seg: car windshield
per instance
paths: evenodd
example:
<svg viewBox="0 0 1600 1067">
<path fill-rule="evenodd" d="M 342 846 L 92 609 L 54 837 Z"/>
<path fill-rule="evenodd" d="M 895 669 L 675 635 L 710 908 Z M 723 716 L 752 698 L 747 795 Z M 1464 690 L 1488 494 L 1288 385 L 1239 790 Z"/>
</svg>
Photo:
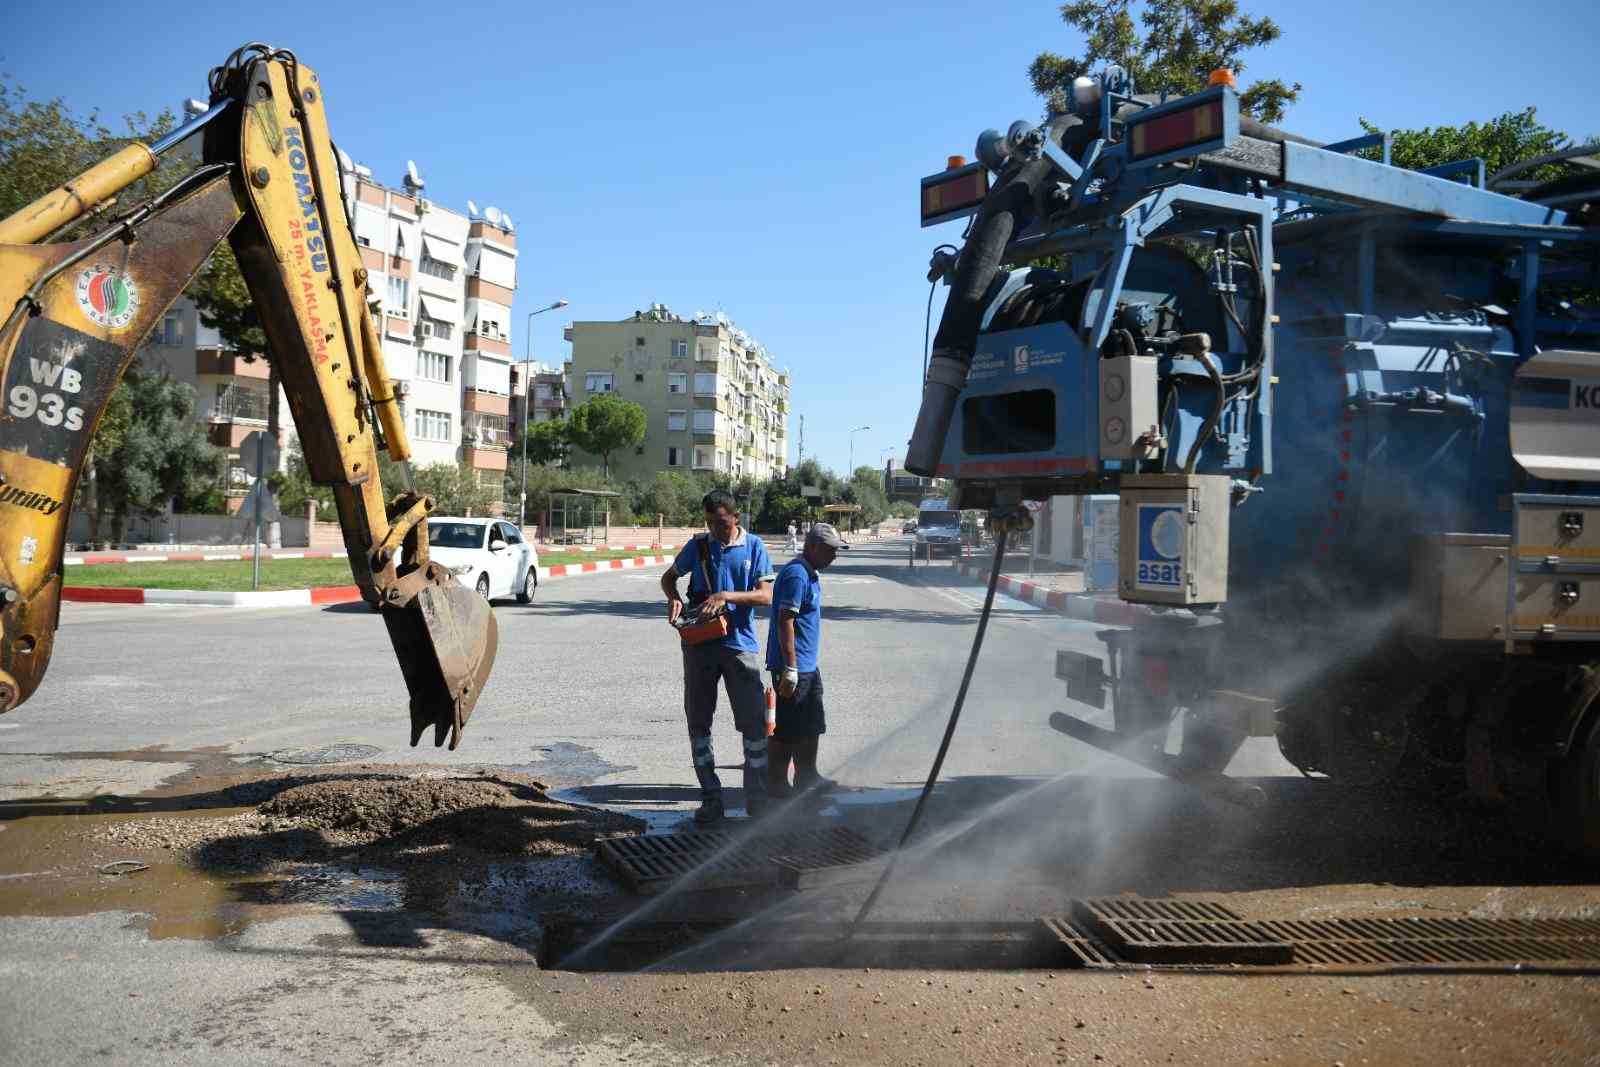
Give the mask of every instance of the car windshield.
<svg viewBox="0 0 1600 1067">
<path fill-rule="evenodd" d="M 959 525 L 959 514 L 954 511 L 924 511 L 919 514 L 918 523 L 920 527 L 954 527 Z"/>
<path fill-rule="evenodd" d="M 472 549 L 481 548 L 483 543 L 483 525 L 445 521 L 441 522 L 429 521 L 429 544 L 434 547 Z"/>
</svg>

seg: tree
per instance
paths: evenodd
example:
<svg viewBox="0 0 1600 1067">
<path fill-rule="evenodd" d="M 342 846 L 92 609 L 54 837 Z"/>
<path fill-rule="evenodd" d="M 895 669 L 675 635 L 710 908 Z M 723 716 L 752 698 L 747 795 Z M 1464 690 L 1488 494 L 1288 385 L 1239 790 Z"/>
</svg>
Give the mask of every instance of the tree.
<svg viewBox="0 0 1600 1067">
<path fill-rule="evenodd" d="M 572 444 L 569 425 L 566 419 L 553 418 L 526 426 L 527 446 L 527 458 L 530 463 L 542 465 L 551 464 L 558 465 L 565 460 Z"/>
<path fill-rule="evenodd" d="M 1083 55 L 1077 58 L 1042 51 L 1028 67 L 1034 90 L 1048 99 L 1051 110 L 1066 111 L 1072 84 L 1078 76 L 1092 76 L 1103 64 L 1116 63 L 1131 75 L 1136 91 L 1187 95 L 1205 89 L 1211 71 L 1225 67 L 1240 75 L 1246 67 L 1241 54 L 1277 40 L 1282 32 L 1269 17 L 1253 18 L 1240 12 L 1237 0 L 1130 0 L 1070 0 L 1060 8 L 1062 20 L 1086 35 Z M 1265 122 L 1276 122 L 1297 99 L 1302 85 L 1270 79 L 1255 82 L 1240 93 L 1241 110 Z"/>
<path fill-rule="evenodd" d="M 175 497 L 198 497 L 214 486 L 222 455 L 193 421 L 194 395 L 192 388 L 167 376 L 129 371 L 123 383 L 127 399 L 127 416 L 113 447 L 97 447 L 94 456 L 94 509 L 91 516 L 91 540 L 97 540 L 105 518 L 111 517 L 115 541 L 125 540 L 127 519 L 132 513 L 156 514 Z"/>
<path fill-rule="evenodd" d="M 1528 159 L 1560 151 L 1574 144 L 1567 134 L 1545 126 L 1537 120 L 1535 108 L 1529 107 L 1521 111 L 1508 112 L 1482 123 L 1469 122 L 1464 125 L 1392 130 L 1392 164 L 1409 169 L 1421 169 L 1476 157 L 1484 160 L 1486 176 Z M 1562 165 L 1552 165 L 1517 177 L 1533 180 L 1553 179 L 1562 176 Z M 1384 132 L 1377 124 L 1362 117 L 1361 126 L 1369 135 Z M 1379 149 L 1369 149 L 1362 154 L 1379 159 Z"/>
<path fill-rule="evenodd" d="M 436 515 L 483 515 L 501 498 L 498 488 L 481 482 L 476 468 L 464 462 L 456 463 L 442 462 L 417 468 L 413 473 L 413 488 L 418 494 L 434 497 L 436 504 Z"/>
<path fill-rule="evenodd" d="M 569 433 L 573 444 L 584 451 L 601 456 L 601 472 L 609 477 L 609 455 L 616 450 L 637 446 L 643 439 L 646 427 L 646 413 L 641 405 L 612 394 L 597 394 L 573 410 L 570 420 Z"/>
</svg>

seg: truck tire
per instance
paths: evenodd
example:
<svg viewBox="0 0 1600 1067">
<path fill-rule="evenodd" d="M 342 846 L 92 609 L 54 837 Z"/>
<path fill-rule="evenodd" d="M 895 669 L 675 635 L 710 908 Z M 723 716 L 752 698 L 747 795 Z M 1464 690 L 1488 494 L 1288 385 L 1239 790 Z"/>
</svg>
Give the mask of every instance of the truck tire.
<svg viewBox="0 0 1600 1067">
<path fill-rule="evenodd" d="M 1568 754 L 1556 765 L 1554 777 L 1555 797 L 1561 837 L 1569 847 L 1591 864 L 1600 864 L 1600 708 L 1591 708 L 1587 719 Z"/>
</svg>

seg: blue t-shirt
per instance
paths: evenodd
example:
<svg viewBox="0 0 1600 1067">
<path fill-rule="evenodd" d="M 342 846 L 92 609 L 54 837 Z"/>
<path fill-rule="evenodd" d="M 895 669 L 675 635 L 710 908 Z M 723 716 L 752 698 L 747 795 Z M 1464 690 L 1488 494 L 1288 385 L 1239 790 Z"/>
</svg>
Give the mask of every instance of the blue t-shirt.
<svg viewBox="0 0 1600 1067">
<path fill-rule="evenodd" d="M 674 562 L 674 567 L 680 576 L 689 575 L 688 601 L 695 606 L 712 592 L 743 592 L 756 590 L 761 582 L 773 580 L 772 565 L 764 543 L 760 538 L 740 529 L 734 542 L 726 545 L 708 533 L 696 535 L 681 549 Z M 719 642 L 727 647 L 748 652 L 759 652 L 754 623 L 754 605 L 730 605 L 728 607 L 729 633 Z M 701 543 L 706 545 L 708 555 L 705 567 L 715 585 L 709 591 L 702 576 Z"/>
<path fill-rule="evenodd" d="M 767 664 L 770 669 L 781 670 L 787 666 L 779 637 L 781 616 L 784 611 L 794 611 L 796 666 L 801 674 L 818 670 L 822 597 L 819 573 L 809 566 L 802 557 L 796 557 L 779 570 L 774 590 L 767 648 Z"/>
</svg>

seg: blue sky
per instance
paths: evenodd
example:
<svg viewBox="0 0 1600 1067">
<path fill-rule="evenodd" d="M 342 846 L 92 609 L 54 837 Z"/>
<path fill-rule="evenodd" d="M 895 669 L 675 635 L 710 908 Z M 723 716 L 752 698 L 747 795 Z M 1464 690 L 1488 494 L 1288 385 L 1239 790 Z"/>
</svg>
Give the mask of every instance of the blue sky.
<svg viewBox="0 0 1600 1067">
<path fill-rule="evenodd" d="M 517 223 L 521 254 L 516 357 L 526 354 L 525 312 L 563 296 L 572 306 L 534 318 L 533 357 L 564 359 L 561 325 L 575 319 L 616 319 L 658 300 L 681 313 L 723 309 L 794 372 L 794 411 L 805 416 L 805 452 L 842 471 L 854 426 L 857 465 L 901 454 L 918 405 L 928 251 L 959 236 L 959 224 L 919 231 L 916 182 L 953 152 L 969 155 L 979 130 L 1039 115 L 1024 70 L 1042 48 L 1070 54 L 1080 43 L 1051 2 L 731 4 L 279 4 L 238 7 L 155 0 L 110 19 L 77 18 L 56 5 L 22 4 L 13 11 L 0 65 L 36 96 L 63 96 L 78 110 L 152 111 L 204 93 L 206 70 L 251 38 L 292 49 L 321 76 L 338 144 L 391 185 L 414 158 L 434 200 L 462 210 L 468 198 L 508 210 Z M 1535 104 L 1544 122 L 1578 136 L 1600 133 L 1600 67 L 1593 60 L 1600 5 L 1579 0 L 1524 4 L 1522 20 L 1490 0 L 1351 0 L 1337 5 L 1243 2 L 1247 11 L 1276 18 L 1284 38 L 1253 58 L 1247 76 L 1280 76 L 1306 88 L 1284 125 L 1324 140 L 1355 135 L 1359 115 L 1391 127 L 1457 123 Z M 799 443 L 798 419 L 791 426 L 791 461 Z"/>
</svg>

